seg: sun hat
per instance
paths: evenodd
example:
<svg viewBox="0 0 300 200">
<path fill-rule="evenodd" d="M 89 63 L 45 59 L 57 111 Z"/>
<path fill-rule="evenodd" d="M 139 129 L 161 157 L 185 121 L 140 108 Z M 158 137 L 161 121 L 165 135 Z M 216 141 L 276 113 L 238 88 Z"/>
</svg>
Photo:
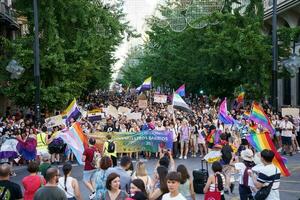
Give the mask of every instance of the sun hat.
<svg viewBox="0 0 300 200">
<path fill-rule="evenodd" d="M 241 154 L 241 158 L 246 161 L 252 162 L 253 161 L 253 157 L 254 155 L 253 156 L 253 151 L 249 149 L 246 149 L 242 151 Z"/>
</svg>

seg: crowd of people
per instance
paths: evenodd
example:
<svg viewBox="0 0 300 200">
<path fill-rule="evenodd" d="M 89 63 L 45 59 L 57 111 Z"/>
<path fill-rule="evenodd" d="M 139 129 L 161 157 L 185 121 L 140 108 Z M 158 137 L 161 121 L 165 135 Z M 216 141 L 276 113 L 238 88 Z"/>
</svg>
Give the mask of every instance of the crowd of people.
<svg viewBox="0 0 300 200">
<path fill-rule="evenodd" d="M 166 104 L 154 103 L 151 98 L 147 108 L 139 108 L 137 95 L 129 91 L 117 92 L 95 91 L 77 102 L 86 110 L 103 110 L 111 104 L 117 108 L 121 106 L 131 109 L 131 112 L 141 113 L 141 119 L 129 120 L 126 115 L 111 116 L 107 115 L 100 120 L 92 121 L 86 116 L 77 119 L 83 131 L 89 138 L 89 145 L 85 150 L 83 154 L 84 167 L 83 172 L 83 182 L 90 192 L 89 199 L 109 199 L 113 200 L 134 199 L 161 199 L 165 200 L 174 199 L 196 199 L 195 194 L 192 174 L 188 171 L 186 166 L 180 165 L 176 166 L 175 159 L 189 159 L 195 157 L 205 158 L 210 151 L 221 151 L 220 159 L 211 162 L 212 172 L 203 186 L 203 192 L 208 193 L 218 191 L 225 200 L 224 194 L 233 192 L 234 184 L 232 174 L 236 173 L 240 174 L 238 190 L 241 199 L 251 199 L 268 185 L 272 187 L 266 199 L 279 199 L 279 190 L 280 170 L 271 162 L 275 154 L 269 150 L 264 150 L 258 154 L 245 139 L 253 123 L 247 116 L 252 106 L 246 104 L 230 110 L 230 114 L 235 120 L 239 121 L 238 125 L 227 125 L 218 120 L 218 101 L 212 101 L 202 96 L 190 96 L 185 98 L 193 113 L 176 110 L 170 112 Z M 40 200 L 67 199 L 82 199 L 78 182 L 72 175 L 72 162 L 76 162 L 74 158 L 62 140 L 54 137 L 56 132 L 68 128 L 64 125 L 51 128 L 44 127 L 42 123 L 35 123 L 35 116 L 33 110 L 16 110 L 8 109 L 0 121 L 1 144 L 11 137 L 16 138 L 19 142 L 19 155 L 10 157 L 6 155 L 0 155 L 1 162 L 0 171 L 0 199 L 36 199 Z M 97 149 L 95 139 L 88 136 L 95 132 L 138 132 L 145 130 L 170 131 L 173 135 L 173 149 L 165 149 L 161 146 L 158 152 L 147 152 L 117 153 L 112 138 L 108 135 L 103 149 Z M 299 152 L 300 136 L 300 117 L 282 116 L 278 113 L 272 113 L 268 104 L 264 104 L 267 113 L 277 133 L 271 137 L 279 152 L 292 156 Z M 10 177 L 14 175 L 13 166 L 21 164 L 27 165 L 30 174 L 21 181 L 25 192 L 21 192 L 20 186 L 10 181 Z M 147 172 L 147 162 L 143 162 L 142 156 L 146 159 L 158 159 L 157 165 L 152 173 Z M 221 132 L 220 141 L 217 145 L 207 137 L 214 131 Z M 64 163 L 62 177 L 56 166 L 60 162 Z M 95 165 L 94 158 L 96 153 L 101 154 L 101 159 Z M 42 114 L 44 118 L 50 115 L 46 112 Z M 37 151 L 25 151 L 34 147 Z M 132 160 L 136 160 L 136 166 L 132 165 Z"/>
</svg>

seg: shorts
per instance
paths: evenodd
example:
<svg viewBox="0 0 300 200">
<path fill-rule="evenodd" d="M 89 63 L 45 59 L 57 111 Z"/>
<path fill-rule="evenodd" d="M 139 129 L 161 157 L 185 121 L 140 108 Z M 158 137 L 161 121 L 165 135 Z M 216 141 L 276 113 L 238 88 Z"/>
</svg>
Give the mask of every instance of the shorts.
<svg viewBox="0 0 300 200">
<path fill-rule="evenodd" d="M 83 181 L 87 181 L 85 182 L 89 181 L 92 181 L 94 178 L 95 172 L 96 174 L 97 169 L 93 169 L 95 170 L 84 170 L 83 173 Z"/>
<path fill-rule="evenodd" d="M 194 133 L 191 137 L 191 139 L 194 145 L 197 145 L 198 141 L 197 143 L 197 135 L 195 134 Z"/>
<path fill-rule="evenodd" d="M 292 145 L 292 142 L 291 137 L 282 136 L 281 138 L 282 140 L 282 145 Z"/>
<path fill-rule="evenodd" d="M 189 140 L 180 140 L 180 146 L 183 147 L 185 143 L 187 146 L 189 144 Z"/>
<path fill-rule="evenodd" d="M 44 149 L 38 150 L 37 148 L 37 154 L 38 156 L 42 156 L 44 154 L 48 153 L 48 149 Z"/>
</svg>

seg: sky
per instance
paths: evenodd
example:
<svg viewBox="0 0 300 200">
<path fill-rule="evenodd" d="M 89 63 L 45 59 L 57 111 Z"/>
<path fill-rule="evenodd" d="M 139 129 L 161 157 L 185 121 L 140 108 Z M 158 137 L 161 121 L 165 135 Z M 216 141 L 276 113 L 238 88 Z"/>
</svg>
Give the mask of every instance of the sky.
<svg viewBox="0 0 300 200">
<path fill-rule="evenodd" d="M 137 32 L 138 33 L 142 34 L 145 32 L 146 28 L 145 19 L 149 17 L 153 14 L 154 14 L 155 9 L 159 0 L 124 0 L 125 4 L 124 5 L 124 11 L 126 14 L 126 18 L 130 23 L 130 24 Z M 134 46 L 142 43 L 142 39 L 135 39 L 133 38 L 128 41 L 124 39 L 121 45 L 120 45 L 115 53 L 115 57 L 119 59 L 117 63 L 113 66 L 114 71 L 113 78 L 114 79 L 117 77 L 118 73 L 124 62 L 126 58 L 129 49 Z"/>
</svg>

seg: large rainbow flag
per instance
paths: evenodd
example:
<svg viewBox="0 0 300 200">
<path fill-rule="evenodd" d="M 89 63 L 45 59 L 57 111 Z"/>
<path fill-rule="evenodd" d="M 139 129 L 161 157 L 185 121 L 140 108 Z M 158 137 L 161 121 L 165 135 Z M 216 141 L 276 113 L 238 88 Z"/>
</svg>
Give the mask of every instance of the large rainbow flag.
<svg viewBox="0 0 300 200">
<path fill-rule="evenodd" d="M 289 171 L 285 165 L 283 159 L 279 153 L 278 154 L 277 150 L 274 145 L 271 138 L 270 137 L 269 133 L 265 132 L 263 133 L 259 133 L 257 132 L 253 129 L 251 129 L 251 134 L 246 136 L 246 138 L 251 145 L 258 151 L 260 152 L 265 149 L 267 149 L 272 150 L 275 154 L 275 156 L 273 160 L 273 164 L 279 168 L 283 176 L 289 176 L 291 175 Z"/>
<path fill-rule="evenodd" d="M 275 133 L 275 131 L 271 124 L 271 123 L 268 117 L 265 113 L 263 109 L 258 103 L 254 102 L 253 103 L 252 108 L 249 119 L 254 121 L 255 122 L 261 125 L 267 129 L 268 129 L 271 134 L 274 135 Z"/>
</svg>

